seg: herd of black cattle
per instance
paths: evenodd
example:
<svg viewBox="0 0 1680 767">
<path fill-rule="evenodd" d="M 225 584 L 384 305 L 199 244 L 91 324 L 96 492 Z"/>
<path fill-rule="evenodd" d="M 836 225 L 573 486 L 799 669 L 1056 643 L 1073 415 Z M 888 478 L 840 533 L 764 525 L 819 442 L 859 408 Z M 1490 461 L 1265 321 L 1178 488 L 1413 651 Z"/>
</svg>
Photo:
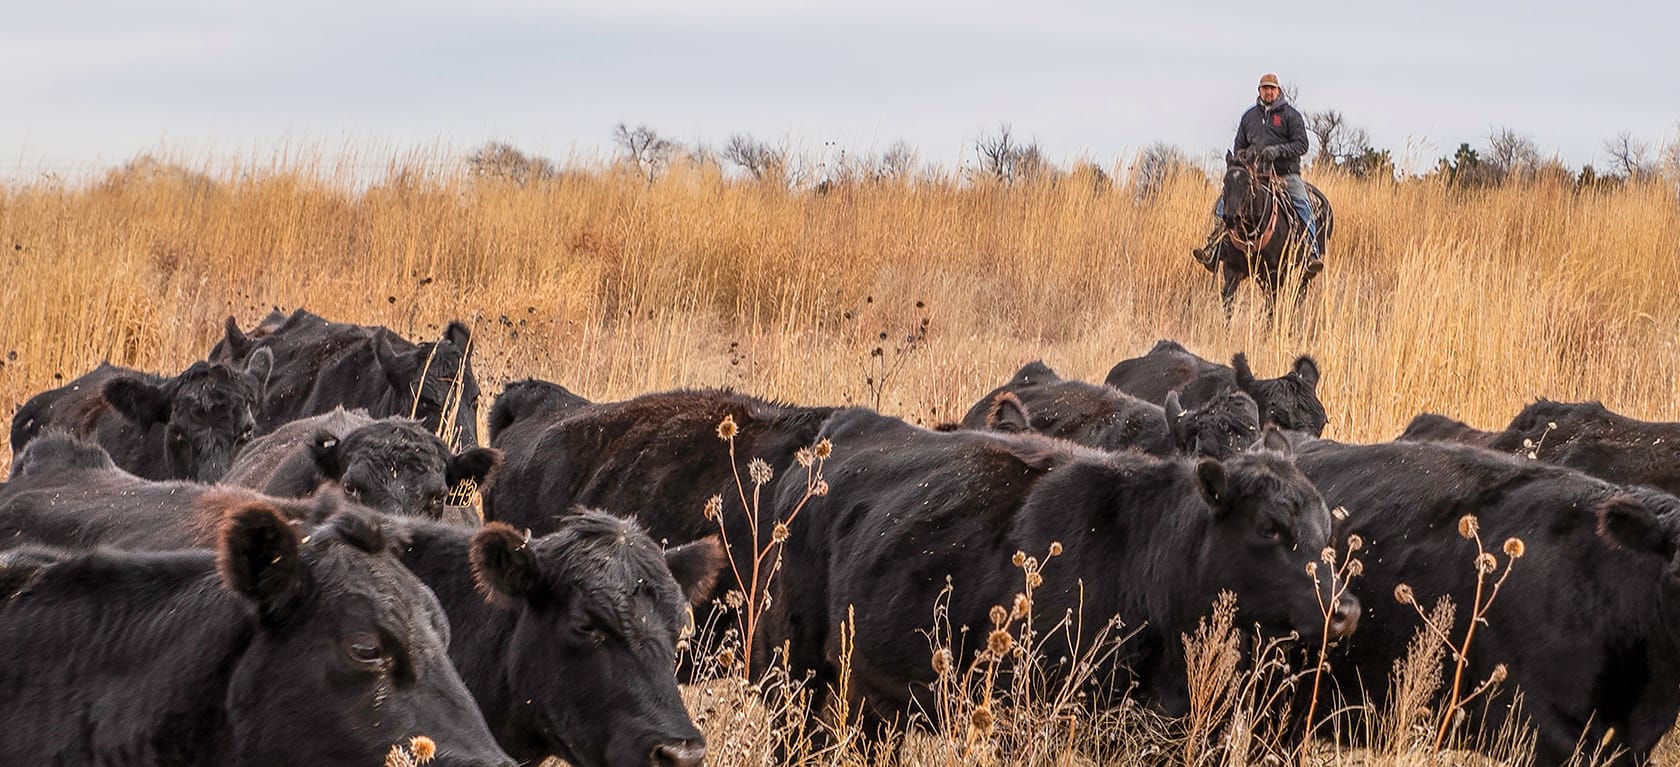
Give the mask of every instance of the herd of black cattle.
<svg viewBox="0 0 1680 767">
<path fill-rule="evenodd" d="M 390 746 L 420 733 L 436 741 L 439 765 L 500 765 L 557 756 L 577 765 L 699 765 L 706 747 L 678 697 L 675 650 L 692 606 L 718 610 L 738 584 L 726 557 L 745 563 L 800 503 L 751 656 L 760 665 L 779 648 L 821 699 L 838 681 L 841 623 L 855 620 L 848 691 L 870 735 L 932 705 L 931 609 L 948 582 L 953 656 L 973 659 L 992 624 L 989 614 L 1023 588 L 1013 554 L 1062 551 L 1045 565 L 1032 612 L 1052 624 L 1074 609 L 1083 616 L 1069 637 L 1087 648 L 1114 615 L 1131 635 L 1099 673 L 1098 705 L 1130 695 L 1171 715 L 1188 707 L 1183 640 L 1223 590 L 1236 593 L 1242 622 L 1316 649 L 1328 626 L 1335 688 L 1379 704 L 1420 618 L 1393 595 L 1405 583 L 1423 604 L 1448 595 L 1458 604 L 1460 634 L 1476 591 L 1476 544 L 1460 535 L 1460 518 L 1474 514 L 1490 548 L 1517 537 L 1525 549 L 1468 655 L 1471 680 L 1509 669 L 1503 692 L 1476 700 L 1473 721 L 1497 724 L 1520 688 L 1542 766 L 1562 764 L 1579 743 L 1606 744 L 1641 765 L 1680 713 L 1680 486 L 1680 424 L 1637 422 L 1594 405 L 1536 401 L 1500 432 L 1482 432 L 1438 415 L 1421 415 L 1398 441 L 1364 446 L 1325 440 L 1316 361 L 1303 356 L 1281 378 L 1257 379 L 1240 353 L 1226 368 L 1167 341 L 1114 367 L 1104 385 L 1066 380 L 1035 362 L 977 403 L 961 423 L 927 429 L 862 408 L 798 407 L 724 390 L 680 390 L 597 404 L 543 380 L 510 384 L 487 413 L 489 447 L 478 447 L 478 397 L 467 328 L 453 322 L 438 341 L 413 344 L 382 328 L 336 323 L 303 311 L 272 314 L 247 334 L 232 320 L 207 359 L 168 379 L 108 365 L 25 403 L 12 422 L 12 467 L 0 500 L 0 761 L 23 764 L 379 764 Z M 743 508 L 708 518 L 708 498 L 733 498 L 742 461 L 768 463 L 756 541 Z M 1333 605 L 1330 567 L 1306 567 L 1357 534 L 1363 573 Z M 482 493 L 483 518 L 448 503 L 452 489 L 469 479 Z M 811 448 L 822 443 L 824 494 L 809 496 Z M 727 417 L 734 425 L 734 464 L 717 431 Z"/>
</svg>

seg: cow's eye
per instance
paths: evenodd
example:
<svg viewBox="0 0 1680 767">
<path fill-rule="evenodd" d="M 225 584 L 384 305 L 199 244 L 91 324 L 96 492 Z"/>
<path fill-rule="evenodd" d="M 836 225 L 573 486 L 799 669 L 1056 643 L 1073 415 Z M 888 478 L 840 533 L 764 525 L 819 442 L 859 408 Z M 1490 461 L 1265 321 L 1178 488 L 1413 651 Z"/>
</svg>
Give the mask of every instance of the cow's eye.
<svg viewBox="0 0 1680 767">
<path fill-rule="evenodd" d="M 605 641 L 605 634 L 594 620 L 590 619 L 586 619 L 574 625 L 574 629 L 579 638 L 594 644 L 600 644 Z"/>
<path fill-rule="evenodd" d="M 362 493 L 358 486 L 346 484 L 344 487 L 344 491 L 348 497 L 354 500 L 360 500 Z"/>
<path fill-rule="evenodd" d="M 356 664 L 372 669 L 380 669 L 388 663 L 380 639 L 376 634 L 365 632 L 350 635 L 344 642 L 344 650 L 348 658 Z"/>
<path fill-rule="evenodd" d="M 1258 530 L 1258 534 L 1265 539 L 1275 541 L 1280 540 L 1282 535 L 1282 530 L 1280 526 L 1271 520 L 1265 520 L 1260 523 Z"/>
</svg>

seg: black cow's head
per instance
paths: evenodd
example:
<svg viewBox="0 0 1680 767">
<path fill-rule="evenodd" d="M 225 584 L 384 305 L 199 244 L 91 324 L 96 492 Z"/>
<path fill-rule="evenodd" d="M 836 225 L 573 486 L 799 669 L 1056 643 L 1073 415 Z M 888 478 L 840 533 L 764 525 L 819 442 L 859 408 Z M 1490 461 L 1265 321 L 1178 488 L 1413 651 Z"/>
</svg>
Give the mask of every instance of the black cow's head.
<svg viewBox="0 0 1680 767">
<path fill-rule="evenodd" d="M 1181 405 L 1177 391 L 1170 392 L 1163 406 L 1174 451 L 1182 455 L 1222 459 L 1228 458 L 1255 443 L 1261 432 L 1257 405 L 1251 397 L 1239 390 L 1226 389 L 1197 409 L 1187 411 Z"/>
<path fill-rule="evenodd" d="M 433 594 L 390 553 L 376 518 L 364 512 L 340 514 L 302 539 L 276 510 L 261 503 L 227 510 L 218 532 L 218 567 L 224 586 L 253 605 L 254 634 L 231 673 L 227 726 L 236 745 L 238 764 L 381 764 L 392 746 L 422 734 L 433 740 L 442 764 L 500 766 L 512 764 L 493 740 L 476 705 L 448 658 L 449 625 Z"/>
<path fill-rule="evenodd" d="M 227 472 L 237 451 L 256 433 L 255 413 L 261 410 L 262 398 L 273 363 L 272 353 L 262 349 L 250 356 L 242 369 L 219 363 L 197 362 L 179 375 L 156 384 L 133 376 L 123 375 L 107 381 L 101 393 L 114 410 L 144 430 L 161 428 L 170 475 L 205 482 L 217 482 Z"/>
<path fill-rule="evenodd" d="M 482 489 L 489 483 L 502 460 L 501 451 L 489 448 L 472 448 L 455 455 L 443 441 L 415 421 L 404 419 L 385 419 L 360 428 L 341 438 L 326 430 L 318 432 L 310 441 L 310 452 L 322 475 L 339 483 L 350 497 L 362 504 L 392 515 L 421 517 L 436 520 L 444 518 L 446 499 L 458 483 L 470 479 Z"/>
<path fill-rule="evenodd" d="M 1237 387 L 1251 396 L 1259 408 L 1262 423 L 1276 426 L 1280 429 L 1303 432 L 1319 438 L 1327 422 L 1326 412 L 1316 393 L 1316 387 L 1320 377 L 1316 361 L 1310 356 L 1304 355 L 1297 358 L 1291 371 L 1283 376 L 1275 379 L 1255 379 L 1244 353 L 1237 353 L 1231 360 Z"/>
<path fill-rule="evenodd" d="M 446 433 L 452 445 L 477 446 L 477 416 L 480 391 L 470 362 L 471 342 L 470 330 L 459 321 L 451 321 L 439 341 L 419 344 L 412 351 L 398 352 L 392 345 L 389 331 L 380 328 L 373 341 L 376 358 L 392 389 L 401 396 L 411 398 L 404 403 L 411 406 L 412 415 L 435 433 Z M 440 430 L 439 426 L 446 422 L 449 428 Z"/>
<path fill-rule="evenodd" d="M 530 721 L 522 724 L 509 749 L 521 758 L 554 754 L 579 767 L 697 767 L 705 755 L 705 743 L 684 709 L 675 681 L 675 648 L 680 634 L 689 624 L 689 606 L 706 598 L 725 559 L 716 539 L 706 539 L 663 552 L 635 523 L 599 512 L 582 511 L 563 517 L 556 532 L 533 540 L 502 523 L 492 523 L 473 538 L 470 558 L 480 587 L 493 601 L 518 613 L 515 635 L 506 645 L 506 673 L 517 699 L 531 701 Z"/>
<path fill-rule="evenodd" d="M 1204 578 L 1198 599 L 1228 589 L 1236 594 L 1238 608 L 1244 619 L 1278 634 L 1296 632 L 1313 645 L 1324 635 L 1324 607 L 1331 595 L 1330 566 L 1319 561 L 1323 550 L 1331 545 L 1331 517 L 1324 501 L 1310 481 L 1296 468 L 1288 440 L 1277 430 L 1268 428 L 1258 444 L 1223 462 L 1204 458 L 1195 469 L 1196 482 L 1214 518 L 1199 542 L 1198 571 Z M 1333 608 L 1331 639 L 1338 639 L 1352 632 L 1360 612 L 1356 598 L 1346 594 Z M 1308 564 L 1317 562 L 1315 575 L 1308 575 Z"/>
</svg>

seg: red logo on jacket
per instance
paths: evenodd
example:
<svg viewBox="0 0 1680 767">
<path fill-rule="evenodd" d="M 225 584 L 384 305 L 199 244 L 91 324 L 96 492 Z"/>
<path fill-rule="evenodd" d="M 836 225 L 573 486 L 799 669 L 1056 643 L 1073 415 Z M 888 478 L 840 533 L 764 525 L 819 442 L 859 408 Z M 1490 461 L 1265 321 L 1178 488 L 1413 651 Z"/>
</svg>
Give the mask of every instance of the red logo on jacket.
<svg viewBox="0 0 1680 767">
<path fill-rule="evenodd" d="M 1272 124 L 1275 126 L 1282 126 L 1282 118 L 1281 114 L 1274 114 L 1272 117 Z"/>
</svg>

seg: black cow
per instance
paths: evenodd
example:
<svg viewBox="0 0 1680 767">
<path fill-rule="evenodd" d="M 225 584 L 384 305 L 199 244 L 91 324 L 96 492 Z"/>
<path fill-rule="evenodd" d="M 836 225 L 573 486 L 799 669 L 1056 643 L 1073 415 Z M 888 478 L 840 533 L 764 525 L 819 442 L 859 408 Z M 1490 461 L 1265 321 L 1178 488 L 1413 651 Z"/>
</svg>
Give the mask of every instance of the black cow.
<svg viewBox="0 0 1680 767">
<path fill-rule="evenodd" d="M 1452 442 L 1491 448 L 1500 433 L 1479 430 L 1463 422 L 1443 415 L 1432 413 L 1421 413 L 1411 420 L 1397 440 L 1419 442 Z"/>
<path fill-rule="evenodd" d="M 494 402 L 488 418 L 488 434 L 492 444 L 499 444 L 505 430 L 517 423 L 547 423 L 535 417 L 540 416 L 551 419 L 593 403 L 558 384 L 537 379 L 527 379 L 508 384 Z"/>
<path fill-rule="evenodd" d="M 528 764 L 554 754 L 578 766 L 692 767 L 704 757 L 704 741 L 686 717 L 673 675 L 676 635 L 688 619 L 684 600 L 708 596 L 724 560 L 716 540 L 707 539 L 663 553 L 632 521 L 581 510 L 559 521 L 555 533 L 532 539 L 501 524 L 479 532 L 412 518 L 388 517 L 384 521 L 404 564 L 436 594 L 457 632 L 448 649 L 504 748 Z M 185 482 L 122 487 L 119 472 L 100 462 L 99 448 L 50 434 L 34 444 L 22 459 L 25 475 L 0 492 L 0 549 L 23 541 L 66 546 L 114 545 L 134 549 L 162 549 L 211 543 L 218 509 L 261 497 L 243 489 L 198 487 L 199 493 L 172 492 Z M 309 504 L 275 510 L 306 529 L 319 516 Z"/>
<path fill-rule="evenodd" d="M 716 523 L 704 517 L 705 500 L 718 493 L 734 499 L 737 470 L 745 483 L 748 460 L 761 457 L 773 467 L 791 466 L 796 450 L 814 443 L 818 429 L 834 408 L 789 406 L 725 390 L 685 390 L 645 395 L 621 402 L 593 404 L 506 423 L 495 446 L 504 450 L 504 465 L 484 498 L 485 517 L 542 534 L 553 530 L 558 519 L 580 505 L 638 518 L 654 539 L 678 545 L 719 533 Z M 736 426 L 733 468 L 729 446 L 719 439 L 718 427 L 727 415 Z"/>
<path fill-rule="evenodd" d="M 1297 358 L 1290 372 L 1273 379 L 1256 379 L 1244 354 L 1237 353 L 1228 367 L 1202 359 L 1174 341 L 1161 340 L 1144 356 L 1118 362 L 1109 373 L 1104 383 L 1147 401 L 1162 404 L 1169 392 L 1180 389 L 1182 405 L 1194 409 L 1220 392 L 1234 387 L 1248 394 L 1260 408 L 1262 422 L 1283 429 L 1320 436 L 1327 422 L 1327 415 L 1315 389 L 1321 377 L 1314 357 L 1303 355 Z"/>
<path fill-rule="evenodd" d="M 989 393 L 971 408 L 960 423 L 964 429 L 1012 432 L 1034 432 L 1109 451 L 1132 449 L 1159 456 L 1178 454 L 1226 458 L 1254 443 L 1260 436 L 1257 407 L 1247 394 L 1231 389 L 1220 393 L 1194 410 L 1183 410 L 1175 393 L 1169 395 L 1165 407 L 1152 404 L 1107 386 L 1063 379 L 1044 363 L 1035 361 L 1022 367 L 1009 382 Z"/>
<path fill-rule="evenodd" d="M 252 441 L 240 454 L 223 481 L 282 497 L 301 497 L 312 494 L 324 482 L 336 483 L 354 500 L 388 514 L 422 516 L 433 520 L 464 516 L 458 512 L 450 514 L 445 502 L 458 483 L 471 479 L 482 490 L 492 479 L 501 461 L 501 451 L 489 448 L 472 448 L 455 455 L 442 440 L 413 420 L 396 416 L 375 420 L 362 411 L 335 410 L 330 413 L 293 422 Z"/>
<path fill-rule="evenodd" d="M 1496 451 L 1531 455 L 1539 460 L 1566 466 L 1618 484 L 1651 486 L 1680 495 L 1680 422 L 1647 422 L 1612 412 L 1599 402 L 1569 403 L 1542 399 L 1523 408 L 1501 432 L 1479 432 L 1466 426 L 1463 432 L 1442 431 L 1430 432 L 1418 426 L 1427 416 L 1419 416 L 1401 438 L 1482 444 Z"/>
<path fill-rule="evenodd" d="M 1468 658 L 1466 694 L 1503 663 L 1509 673 L 1501 695 L 1480 698 L 1472 707 L 1472 726 L 1496 727 L 1508 717 L 1512 686 L 1522 691 L 1522 712 L 1537 728 L 1536 765 L 1564 765 L 1579 743 L 1629 752 L 1617 765 L 1643 765 L 1680 711 L 1680 500 L 1649 489 L 1628 490 L 1565 468 L 1463 445 L 1411 442 L 1359 446 L 1322 442 L 1299 447 L 1296 462 L 1330 502 L 1350 512 L 1335 530 L 1339 539 L 1354 533 L 1364 538 L 1363 576 L 1351 582 L 1366 611 L 1361 628 L 1331 661 L 1341 690 L 1353 694 L 1363 687 L 1379 705 L 1386 703 L 1390 672 L 1422 624 L 1414 607 L 1396 602 L 1396 588 L 1403 583 L 1426 609 L 1441 595 L 1450 596 L 1458 609 L 1452 636 L 1462 640 L 1476 592 L 1475 545 L 1460 535 L 1461 517 L 1476 515 L 1481 537 L 1502 572 L 1509 555 L 1501 551 L 1508 539 L 1521 539 L 1524 552 L 1477 631 Z"/>
<path fill-rule="evenodd" d="M 32 441 L 14 460 L 8 482 L 0 490 L 0 548 L 31 540 L 61 546 L 89 547 L 100 545 L 134 549 L 167 549 L 212 545 L 221 510 L 232 504 L 263 504 L 303 527 L 313 526 L 354 505 L 336 489 L 328 487 L 309 497 L 297 499 L 272 498 L 243 488 L 176 480 L 156 481 L 140 478 L 118 468 L 100 446 L 67 434 L 52 431 Z"/>
<path fill-rule="evenodd" d="M 763 635 L 766 650 L 787 641 L 793 672 L 813 672 L 818 694 L 839 682 L 839 624 L 855 619 L 849 685 L 867 732 L 877 733 L 913 708 L 938 711 L 929 685 L 934 679 L 925 631 L 952 642 L 952 658 L 964 664 L 988 641 L 994 605 L 1009 609 L 1025 575 L 1011 560 L 1017 551 L 1041 558 L 1058 543 L 1062 553 L 1046 564 L 1033 603 L 1042 636 L 1069 610 L 1082 610 L 1078 647 L 1089 648 L 1111 615 L 1138 632 L 1118 649 L 1125 667 L 1098 672 L 1110 699 L 1135 682 L 1141 695 L 1171 713 L 1182 714 L 1188 705 L 1181 634 L 1192 630 L 1222 589 L 1237 592 L 1240 620 L 1279 634 L 1297 630 L 1314 647 L 1324 624 L 1319 588 L 1305 568 L 1329 542 L 1331 515 L 1316 491 L 1293 465 L 1286 440 L 1272 429 L 1257 448 L 1224 461 L 1153 458 L 1133 452 L 1107 453 L 1033 435 L 928 431 L 859 408 L 830 417 L 820 436 L 832 442 L 827 495 L 812 498 L 790 527 L 784 572 L 775 580 Z M 1357 623 L 1358 606 L 1350 601 L 1337 607 L 1332 631 L 1343 636 Z M 934 604 L 949 581 L 949 638 L 933 624 Z M 788 510 L 804 493 L 796 478 L 776 488 L 777 507 Z M 1075 657 L 1059 640 L 1044 652 Z"/>
<path fill-rule="evenodd" d="M 150 479 L 191 479 L 204 482 L 217 482 L 227 471 L 235 454 L 253 435 L 273 360 L 271 354 L 251 354 L 239 367 L 198 361 L 177 376 L 165 378 L 106 363 L 64 386 L 38 394 L 23 405 L 14 417 L 10 436 L 14 456 L 42 432 L 54 429 L 95 438 L 123 468 Z"/>
<path fill-rule="evenodd" d="M 234 317 L 227 320 L 225 337 L 214 346 L 209 359 L 238 362 L 265 348 L 274 355 L 274 370 L 260 427 L 265 433 L 293 420 L 326 413 L 337 407 L 366 409 L 373 417 L 410 416 L 419 419 L 432 433 L 452 432 L 451 444 L 467 447 L 477 446 L 478 383 L 472 371 L 470 330 L 457 320 L 449 323 L 439 341 L 414 344 L 383 327 L 332 322 L 300 308 L 288 316 L 275 311 L 249 335 L 241 332 Z"/>
<path fill-rule="evenodd" d="M 216 550 L 145 553 L 24 548 L 0 555 L 0 725 L 8 764 L 293 765 L 378 765 L 392 746 L 422 734 L 435 742 L 438 765 L 510 766 L 446 654 L 450 628 L 433 595 L 390 555 L 376 519 L 342 514 L 302 540 L 272 508 L 255 504 L 228 508 L 217 529 Z"/>
<path fill-rule="evenodd" d="M 418 521 L 402 522 L 403 560 L 437 595 L 458 630 L 449 651 L 504 748 L 523 763 L 534 764 L 555 755 L 578 767 L 696 767 L 705 755 L 705 740 L 689 720 L 673 675 L 678 634 L 689 622 L 688 605 L 708 596 L 724 559 L 721 547 L 711 538 L 663 552 L 634 522 L 599 512 L 579 511 L 559 521 L 554 532 L 534 539 L 495 522 L 478 532 Z"/>
</svg>

